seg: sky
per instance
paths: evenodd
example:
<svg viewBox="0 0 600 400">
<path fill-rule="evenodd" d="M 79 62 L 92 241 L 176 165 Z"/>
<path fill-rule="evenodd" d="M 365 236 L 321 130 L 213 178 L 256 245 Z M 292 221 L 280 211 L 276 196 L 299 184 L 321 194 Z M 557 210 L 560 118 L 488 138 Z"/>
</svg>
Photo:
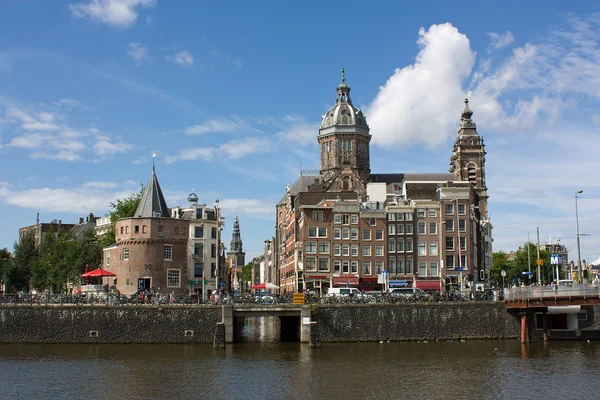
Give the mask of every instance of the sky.
<svg viewBox="0 0 600 400">
<path fill-rule="evenodd" d="M 355 105 L 364 111 L 371 129 L 371 172 L 447 172 L 465 92 L 487 150 L 486 167 L 490 217 L 494 228 L 493 250 L 509 252 L 534 239 L 539 226 L 541 243 L 560 240 L 577 258 L 575 192 L 583 190 L 577 201 L 582 260 L 592 261 L 600 257 L 600 162 L 598 157 L 600 132 L 600 6 L 595 2 L 529 1 L 412 2 L 364 1 L 327 2 L 239 1 L 94 0 L 43 1 L 0 1 L 0 247 L 12 248 L 20 227 L 35 224 L 38 211 L 42 222 L 58 219 L 70 224 L 92 213 L 103 217 L 111 204 L 139 190 L 152 174 L 152 153 L 156 153 L 156 171 L 169 207 L 187 205 L 187 196 L 194 190 L 201 202 L 213 207 L 218 198 L 225 217 L 223 240 L 228 247 L 234 218 L 238 214 L 247 261 L 260 254 L 274 232 L 275 206 L 302 170 L 319 169 L 318 129 L 322 116 L 333 104 L 342 66 Z"/>
</svg>

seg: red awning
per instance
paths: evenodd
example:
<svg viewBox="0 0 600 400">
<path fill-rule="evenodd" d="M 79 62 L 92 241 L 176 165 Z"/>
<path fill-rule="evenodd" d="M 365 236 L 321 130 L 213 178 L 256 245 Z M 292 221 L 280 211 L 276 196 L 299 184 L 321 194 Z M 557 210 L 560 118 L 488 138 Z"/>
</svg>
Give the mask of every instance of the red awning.
<svg viewBox="0 0 600 400">
<path fill-rule="evenodd" d="M 115 276 L 117 275 L 109 271 L 103 270 L 102 268 L 98 268 L 96 269 L 85 273 L 80 276 L 85 277 L 102 277 L 111 276 Z"/>
<path fill-rule="evenodd" d="M 334 277 L 333 280 L 333 285 L 336 286 L 358 286 L 359 284 L 359 278 L 355 276 L 349 275 L 345 276 L 341 275 L 343 276 Z"/>
<path fill-rule="evenodd" d="M 424 290 L 434 290 L 441 291 L 441 281 L 439 280 L 431 280 L 425 281 L 417 280 L 415 283 L 415 287 Z"/>
<path fill-rule="evenodd" d="M 375 277 L 364 277 L 360 278 L 361 282 L 377 283 L 377 278 Z"/>
</svg>

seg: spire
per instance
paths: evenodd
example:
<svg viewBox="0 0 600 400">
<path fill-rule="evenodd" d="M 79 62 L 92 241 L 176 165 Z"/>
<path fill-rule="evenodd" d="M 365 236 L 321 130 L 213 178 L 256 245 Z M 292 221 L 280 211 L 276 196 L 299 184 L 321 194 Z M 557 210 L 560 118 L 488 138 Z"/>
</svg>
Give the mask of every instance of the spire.
<svg viewBox="0 0 600 400">
<path fill-rule="evenodd" d="M 153 155 L 153 168 L 152 173 L 147 185 L 144 189 L 140 202 L 133 217 L 143 217 L 147 218 L 156 217 L 170 217 L 169 211 L 157 178 L 155 171 L 154 159 L 155 155 Z"/>
<path fill-rule="evenodd" d="M 345 81 L 345 70 L 346 69 L 342 68 L 341 77 L 341 81 L 340 85 L 336 88 L 337 96 L 336 103 L 344 103 L 353 104 L 351 103 L 350 94 L 350 87 L 348 87 Z"/>
<path fill-rule="evenodd" d="M 473 112 L 469 106 L 469 102 L 465 92 L 465 97 L 464 101 L 465 105 L 461 112 L 461 116 L 459 126 L 459 132 L 458 130 L 459 135 L 468 134 L 477 134 L 476 129 L 476 124 L 472 121 L 471 116 L 472 118 Z M 465 133 L 465 129 L 474 130 L 474 132 L 470 131 Z"/>
<path fill-rule="evenodd" d="M 239 220 L 237 215 L 234 220 L 231 243 L 230 244 L 230 252 L 228 253 L 242 253 L 242 250 L 243 246 L 240 231 Z"/>
</svg>

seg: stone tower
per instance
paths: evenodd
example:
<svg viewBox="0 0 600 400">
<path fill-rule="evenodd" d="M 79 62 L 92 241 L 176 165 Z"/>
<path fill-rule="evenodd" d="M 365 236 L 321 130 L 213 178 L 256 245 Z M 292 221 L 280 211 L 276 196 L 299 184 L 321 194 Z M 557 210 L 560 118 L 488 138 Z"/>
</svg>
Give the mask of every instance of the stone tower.
<svg viewBox="0 0 600 400">
<path fill-rule="evenodd" d="M 450 161 L 450 167 L 449 172 L 453 173 L 455 180 L 462 181 L 469 181 L 473 186 L 475 191 L 479 197 L 479 201 L 480 211 L 483 218 L 488 218 L 487 200 L 488 198 L 485 177 L 485 147 L 483 139 L 477 132 L 476 125 L 471 119 L 473 112 L 468 105 L 469 101 L 465 97 L 465 105 L 461 113 L 459 128 L 456 140 L 454 144 L 453 151 Z"/>
<path fill-rule="evenodd" d="M 370 174 L 369 144 L 371 139 L 370 130 L 362 111 L 353 106 L 350 96 L 350 88 L 345 81 L 344 69 L 342 69 L 342 76 L 340 85 L 336 88 L 337 96 L 335 104 L 322 118 L 322 123 L 319 131 L 318 142 L 320 146 L 320 173 L 326 191 L 357 191 L 362 198 L 365 193 Z"/>
<path fill-rule="evenodd" d="M 232 268 L 242 268 L 245 264 L 245 253 L 243 250 L 243 245 L 240 232 L 239 220 L 236 215 L 234 222 L 232 234 L 232 238 L 230 244 L 230 249 L 228 253 L 228 258 L 231 259 L 233 258 L 235 262 L 232 266 Z"/>
</svg>

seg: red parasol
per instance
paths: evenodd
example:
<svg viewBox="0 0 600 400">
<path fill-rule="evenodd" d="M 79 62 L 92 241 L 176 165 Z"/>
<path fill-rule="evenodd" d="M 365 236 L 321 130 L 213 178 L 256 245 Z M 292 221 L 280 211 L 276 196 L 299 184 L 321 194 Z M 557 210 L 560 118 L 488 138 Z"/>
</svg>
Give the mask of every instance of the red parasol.
<svg viewBox="0 0 600 400">
<path fill-rule="evenodd" d="M 117 275 L 109 271 L 103 270 L 102 268 L 98 268 L 96 269 L 85 273 L 80 276 L 85 277 L 102 277 L 111 276 L 115 276 Z"/>
</svg>

